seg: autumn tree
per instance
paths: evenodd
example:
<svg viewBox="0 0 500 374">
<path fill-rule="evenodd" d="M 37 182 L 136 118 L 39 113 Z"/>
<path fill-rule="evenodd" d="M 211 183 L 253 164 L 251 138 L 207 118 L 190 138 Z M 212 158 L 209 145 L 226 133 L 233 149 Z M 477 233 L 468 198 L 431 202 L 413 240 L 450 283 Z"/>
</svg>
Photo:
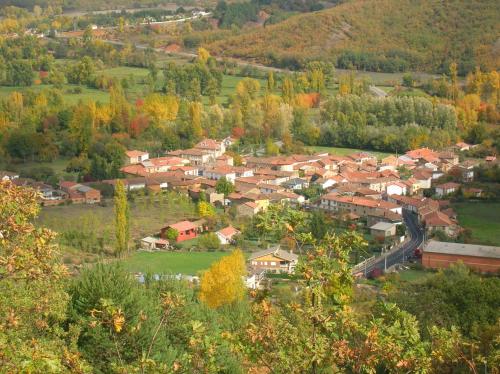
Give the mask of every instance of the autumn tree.
<svg viewBox="0 0 500 374">
<path fill-rule="evenodd" d="M 272 71 L 269 71 L 267 77 L 267 89 L 270 93 L 271 92 L 275 89 L 275 84 L 274 75 Z"/>
<path fill-rule="evenodd" d="M 199 296 L 200 300 L 212 308 L 218 308 L 224 305 L 228 305 L 243 299 L 245 291 L 245 287 L 243 283 L 243 277 L 246 273 L 244 257 L 241 250 L 235 250 L 229 255 L 214 263 L 207 271 L 203 273 L 200 282 L 200 291 Z"/>
<path fill-rule="evenodd" d="M 127 200 L 127 196 L 124 184 L 121 180 L 117 180 L 115 186 L 115 196 L 114 200 L 115 206 L 115 225 L 116 245 L 115 252 L 117 256 L 120 256 L 128 250 L 128 244 L 130 236 L 129 229 L 129 209 Z"/>
<path fill-rule="evenodd" d="M 354 233 L 348 233 L 338 236 L 328 235 L 301 259 L 295 271 L 302 289 L 299 302 L 293 302 L 282 308 L 272 305 L 269 301 L 258 298 L 254 306 L 254 319 L 243 334 L 250 357 L 256 364 L 277 372 L 302 373 L 339 372 L 374 372 L 378 369 L 393 372 L 402 366 L 407 373 L 428 369 L 429 363 L 424 351 L 425 347 L 417 331 L 414 317 L 391 306 L 382 306 L 378 317 L 367 323 L 357 320 L 355 315 L 348 305 L 351 298 L 353 281 L 349 264 L 349 253 L 352 248 L 362 244 L 362 239 Z M 387 352 L 387 344 L 392 348 Z"/>
<path fill-rule="evenodd" d="M 68 295 L 65 290 L 67 279 L 67 269 L 56 260 L 59 256 L 54 242 L 55 234 L 49 230 L 36 228 L 32 223 L 39 210 L 36 190 L 15 186 L 9 182 L 0 182 L 0 368 L 4 371 L 15 373 L 26 372 L 53 372 L 64 373 L 85 372 L 89 369 L 81 359 L 74 345 L 78 337 L 78 332 L 71 326 L 66 333 L 63 327 Z"/>
<path fill-rule="evenodd" d="M 204 201 L 200 201 L 197 207 L 199 216 L 202 217 L 212 217 L 216 214 L 215 209 L 213 205 L 208 202 Z"/>
<path fill-rule="evenodd" d="M 283 81 L 282 86 L 282 98 L 285 103 L 292 104 L 294 100 L 295 96 L 295 92 L 293 83 L 291 79 L 287 78 L 286 77 Z"/>
</svg>

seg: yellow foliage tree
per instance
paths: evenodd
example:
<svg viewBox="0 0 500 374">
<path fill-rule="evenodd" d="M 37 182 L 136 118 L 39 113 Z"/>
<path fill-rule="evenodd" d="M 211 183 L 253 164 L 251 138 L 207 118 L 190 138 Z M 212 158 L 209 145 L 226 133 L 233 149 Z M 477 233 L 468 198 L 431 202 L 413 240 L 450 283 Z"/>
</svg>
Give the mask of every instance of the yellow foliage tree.
<svg viewBox="0 0 500 374">
<path fill-rule="evenodd" d="M 246 273 L 244 256 L 241 250 L 235 250 L 229 255 L 216 262 L 202 275 L 201 280 L 199 297 L 201 301 L 205 303 L 212 308 L 217 308 L 243 299 L 245 291 L 245 287 L 242 278 Z"/>
<path fill-rule="evenodd" d="M 210 57 L 210 53 L 204 48 L 200 47 L 199 49 L 198 47 L 198 60 L 205 65 Z"/>
<path fill-rule="evenodd" d="M 144 110 L 153 120 L 157 122 L 165 120 L 172 121 L 176 119 L 179 107 L 176 97 L 172 96 L 166 96 L 158 94 L 152 94 L 147 96 L 144 103 Z"/>
<path fill-rule="evenodd" d="M 200 201 L 198 204 L 198 213 L 200 216 L 201 217 L 210 217 L 214 216 L 216 212 L 214 206 L 208 202 L 204 201 Z"/>
</svg>

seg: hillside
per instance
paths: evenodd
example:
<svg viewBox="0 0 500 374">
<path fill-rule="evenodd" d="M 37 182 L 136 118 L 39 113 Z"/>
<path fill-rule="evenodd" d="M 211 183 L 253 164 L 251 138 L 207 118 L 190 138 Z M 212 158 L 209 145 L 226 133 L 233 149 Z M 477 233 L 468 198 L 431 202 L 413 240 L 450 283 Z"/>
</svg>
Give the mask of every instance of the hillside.
<svg viewBox="0 0 500 374">
<path fill-rule="evenodd" d="M 330 59 L 337 62 L 338 67 L 364 69 L 374 71 L 397 71 L 414 70 L 440 72 L 447 68 L 451 61 L 458 61 L 461 74 L 480 64 L 486 69 L 498 68 L 500 51 L 500 9 L 496 0 L 471 1 L 467 0 L 424 0 L 420 1 L 404 0 L 351 0 L 341 5 L 322 11 L 297 15 L 279 23 L 261 28 L 246 29 L 238 35 L 206 44 L 211 52 L 218 55 L 252 59 L 265 64 L 292 68 L 302 65 L 306 60 L 321 59 Z"/>
</svg>

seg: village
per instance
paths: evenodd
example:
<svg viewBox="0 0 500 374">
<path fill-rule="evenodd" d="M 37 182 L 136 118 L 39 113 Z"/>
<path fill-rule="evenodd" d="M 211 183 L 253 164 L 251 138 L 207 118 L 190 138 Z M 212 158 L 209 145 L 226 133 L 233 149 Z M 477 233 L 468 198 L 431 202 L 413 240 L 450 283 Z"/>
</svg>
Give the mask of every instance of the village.
<svg viewBox="0 0 500 374">
<path fill-rule="evenodd" d="M 423 265 L 433 268 L 447 266 L 455 259 L 436 261 L 429 258 L 431 252 L 441 256 L 457 256 L 467 263 L 466 250 L 448 245 L 438 245 L 435 237 L 437 232 L 452 240 L 458 237 L 462 231 L 449 199 L 458 193 L 471 198 L 480 198 L 487 192 L 473 187 L 475 167 L 480 163 L 495 164 L 494 156 L 484 160 L 460 160 L 460 152 L 472 146 L 460 142 L 451 150 L 439 152 L 426 148 L 412 150 L 400 156 L 390 155 L 381 159 L 367 152 L 358 152 L 343 156 L 318 153 L 307 155 L 297 154 L 267 157 L 247 156 L 241 157 L 230 150 L 235 140 L 230 137 L 222 140 L 204 139 L 192 148 L 167 152 L 159 157 L 152 157 L 146 152 L 138 150 L 127 150 L 122 181 L 129 193 L 145 190 L 150 192 L 173 191 L 186 195 L 195 202 L 202 200 L 219 209 L 232 209 L 238 219 L 249 219 L 265 211 L 273 204 L 286 205 L 302 211 L 320 211 L 350 223 L 355 227 L 363 227 L 377 242 L 380 252 L 377 256 L 396 251 L 412 236 L 405 218 L 411 215 L 422 232 L 422 239 L 403 249 L 403 258 L 422 258 Z M 16 185 L 29 186 L 39 191 L 39 202 L 44 207 L 66 204 L 100 204 L 103 197 L 95 184 L 60 181 L 57 188 L 8 172 L 0 172 L 1 180 L 9 179 Z M 137 249 L 141 251 L 173 251 L 176 245 L 196 238 L 210 231 L 205 219 L 166 222 L 159 232 L 152 232 L 138 241 Z M 280 243 L 250 253 L 247 260 L 249 269 L 248 288 L 258 288 L 265 273 L 292 274 L 299 258 L 292 248 L 281 248 Z M 481 271 L 496 271 L 500 265 L 495 249 L 481 251 L 481 261 L 471 261 L 472 266 Z M 213 230 L 221 246 L 235 245 L 241 232 L 237 226 L 229 225 L 221 227 Z M 116 180 L 102 180 L 100 184 L 112 188 L 116 184 Z M 477 259 L 477 249 L 474 254 L 471 259 Z M 444 247 L 443 253 L 435 248 Z"/>
</svg>

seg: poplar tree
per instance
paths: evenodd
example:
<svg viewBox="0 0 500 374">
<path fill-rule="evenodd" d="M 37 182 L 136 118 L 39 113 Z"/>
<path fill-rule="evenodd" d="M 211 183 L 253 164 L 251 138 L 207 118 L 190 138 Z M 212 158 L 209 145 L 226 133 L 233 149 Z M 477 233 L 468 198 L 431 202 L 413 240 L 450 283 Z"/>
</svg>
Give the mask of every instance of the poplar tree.
<svg viewBox="0 0 500 374">
<path fill-rule="evenodd" d="M 123 182 L 120 180 L 118 180 L 115 186 L 115 196 L 114 200 L 115 206 L 115 222 L 116 244 L 115 254 L 119 256 L 128 250 L 128 244 L 130 235 L 129 230 L 129 210 L 125 188 Z"/>
<path fill-rule="evenodd" d="M 275 84 L 274 75 L 272 71 L 270 71 L 268 72 L 267 83 L 267 88 L 269 92 L 272 92 L 275 88 Z"/>
</svg>

